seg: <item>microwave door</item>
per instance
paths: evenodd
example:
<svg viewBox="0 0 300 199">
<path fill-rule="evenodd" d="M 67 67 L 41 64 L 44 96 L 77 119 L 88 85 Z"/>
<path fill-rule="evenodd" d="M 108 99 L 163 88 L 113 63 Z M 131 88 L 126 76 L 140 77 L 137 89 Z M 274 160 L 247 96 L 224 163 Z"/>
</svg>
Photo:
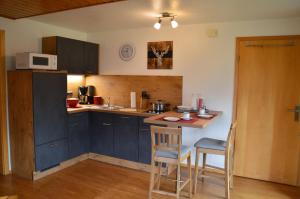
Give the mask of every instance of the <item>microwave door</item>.
<svg viewBox="0 0 300 199">
<path fill-rule="evenodd" d="M 41 69 L 45 69 L 49 68 L 49 58 L 47 57 L 36 56 L 32 56 L 32 64 L 33 68 Z"/>
</svg>

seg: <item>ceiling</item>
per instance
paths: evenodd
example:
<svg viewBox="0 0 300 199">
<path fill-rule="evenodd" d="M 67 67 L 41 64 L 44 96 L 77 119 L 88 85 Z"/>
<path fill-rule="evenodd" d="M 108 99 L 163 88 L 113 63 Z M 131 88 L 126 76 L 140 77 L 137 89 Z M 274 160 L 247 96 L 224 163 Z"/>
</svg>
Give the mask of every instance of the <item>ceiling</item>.
<svg viewBox="0 0 300 199">
<path fill-rule="evenodd" d="M 255 20 L 268 19 L 287 18 L 300 17 L 300 0 L 129 0 L 114 3 L 94 6 L 71 10 L 32 17 L 30 19 L 42 22 L 77 30 L 85 32 L 94 32 L 111 30 L 146 27 L 151 27 L 156 20 L 159 13 L 167 11 L 178 15 L 177 20 L 180 24 L 194 24 L 199 23 L 222 22 L 234 21 Z"/>
<path fill-rule="evenodd" d="M 119 1 L 123 1 L 121 0 L 66 0 L 55 0 L 57 1 L 49 0 L 1 0 L 0 3 L 0 16 L 12 19 L 18 19 L 33 16 L 60 11 L 61 11 L 78 8 L 89 6 L 102 4 L 114 2 Z"/>
</svg>

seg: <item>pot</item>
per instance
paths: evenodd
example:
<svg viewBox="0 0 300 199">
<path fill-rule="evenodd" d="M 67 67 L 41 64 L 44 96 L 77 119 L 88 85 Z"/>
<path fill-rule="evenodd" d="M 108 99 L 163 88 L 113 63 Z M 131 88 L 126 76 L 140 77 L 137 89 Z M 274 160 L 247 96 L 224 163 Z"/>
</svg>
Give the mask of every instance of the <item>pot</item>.
<svg viewBox="0 0 300 199">
<path fill-rule="evenodd" d="M 167 104 L 161 100 L 157 100 L 156 102 L 152 103 L 152 111 L 155 112 L 165 112 L 166 110 Z"/>
</svg>

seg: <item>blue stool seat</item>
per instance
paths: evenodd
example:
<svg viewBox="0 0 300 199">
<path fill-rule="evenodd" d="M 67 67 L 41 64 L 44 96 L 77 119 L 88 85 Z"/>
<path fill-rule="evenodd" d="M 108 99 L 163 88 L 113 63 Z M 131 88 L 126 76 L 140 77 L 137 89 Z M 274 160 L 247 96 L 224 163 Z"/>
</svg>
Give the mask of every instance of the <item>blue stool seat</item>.
<svg viewBox="0 0 300 199">
<path fill-rule="evenodd" d="M 194 147 L 199 148 L 209 149 L 216 150 L 225 151 L 226 147 L 226 141 L 220 140 L 209 138 L 203 138 L 201 139 L 194 144 Z"/>
<path fill-rule="evenodd" d="M 161 157 L 174 159 L 178 159 L 178 152 L 173 151 L 157 150 L 155 156 L 157 157 Z M 181 156 L 184 156 L 191 151 L 191 147 L 184 145 L 182 145 L 181 148 Z M 177 147 L 175 146 L 177 145 L 173 146 L 173 147 Z"/>
</svg>

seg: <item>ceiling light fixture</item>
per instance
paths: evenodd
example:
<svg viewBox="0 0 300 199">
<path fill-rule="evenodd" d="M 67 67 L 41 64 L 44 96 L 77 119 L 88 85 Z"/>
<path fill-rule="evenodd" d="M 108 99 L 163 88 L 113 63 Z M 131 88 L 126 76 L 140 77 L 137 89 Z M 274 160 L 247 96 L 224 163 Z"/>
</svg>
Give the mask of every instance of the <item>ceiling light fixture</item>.
<svg viewBox="0 0 300 199">
<path fill-rule="evenodd" d="M 162 19 L 169 18 L 171 18 L 170 24 L 171 22 L 171 27 L 174 29 L 178 27 L 178 23 L 179 22 L 175 21 L 175 18 L 177 15 L 171 13 L 165 12 L 163 13 L 161 13 L 159 18 L 158 16 L 158 22 L 155 23 L 153 27 L 158 30 L 161 28 Z"/>
</svg>

